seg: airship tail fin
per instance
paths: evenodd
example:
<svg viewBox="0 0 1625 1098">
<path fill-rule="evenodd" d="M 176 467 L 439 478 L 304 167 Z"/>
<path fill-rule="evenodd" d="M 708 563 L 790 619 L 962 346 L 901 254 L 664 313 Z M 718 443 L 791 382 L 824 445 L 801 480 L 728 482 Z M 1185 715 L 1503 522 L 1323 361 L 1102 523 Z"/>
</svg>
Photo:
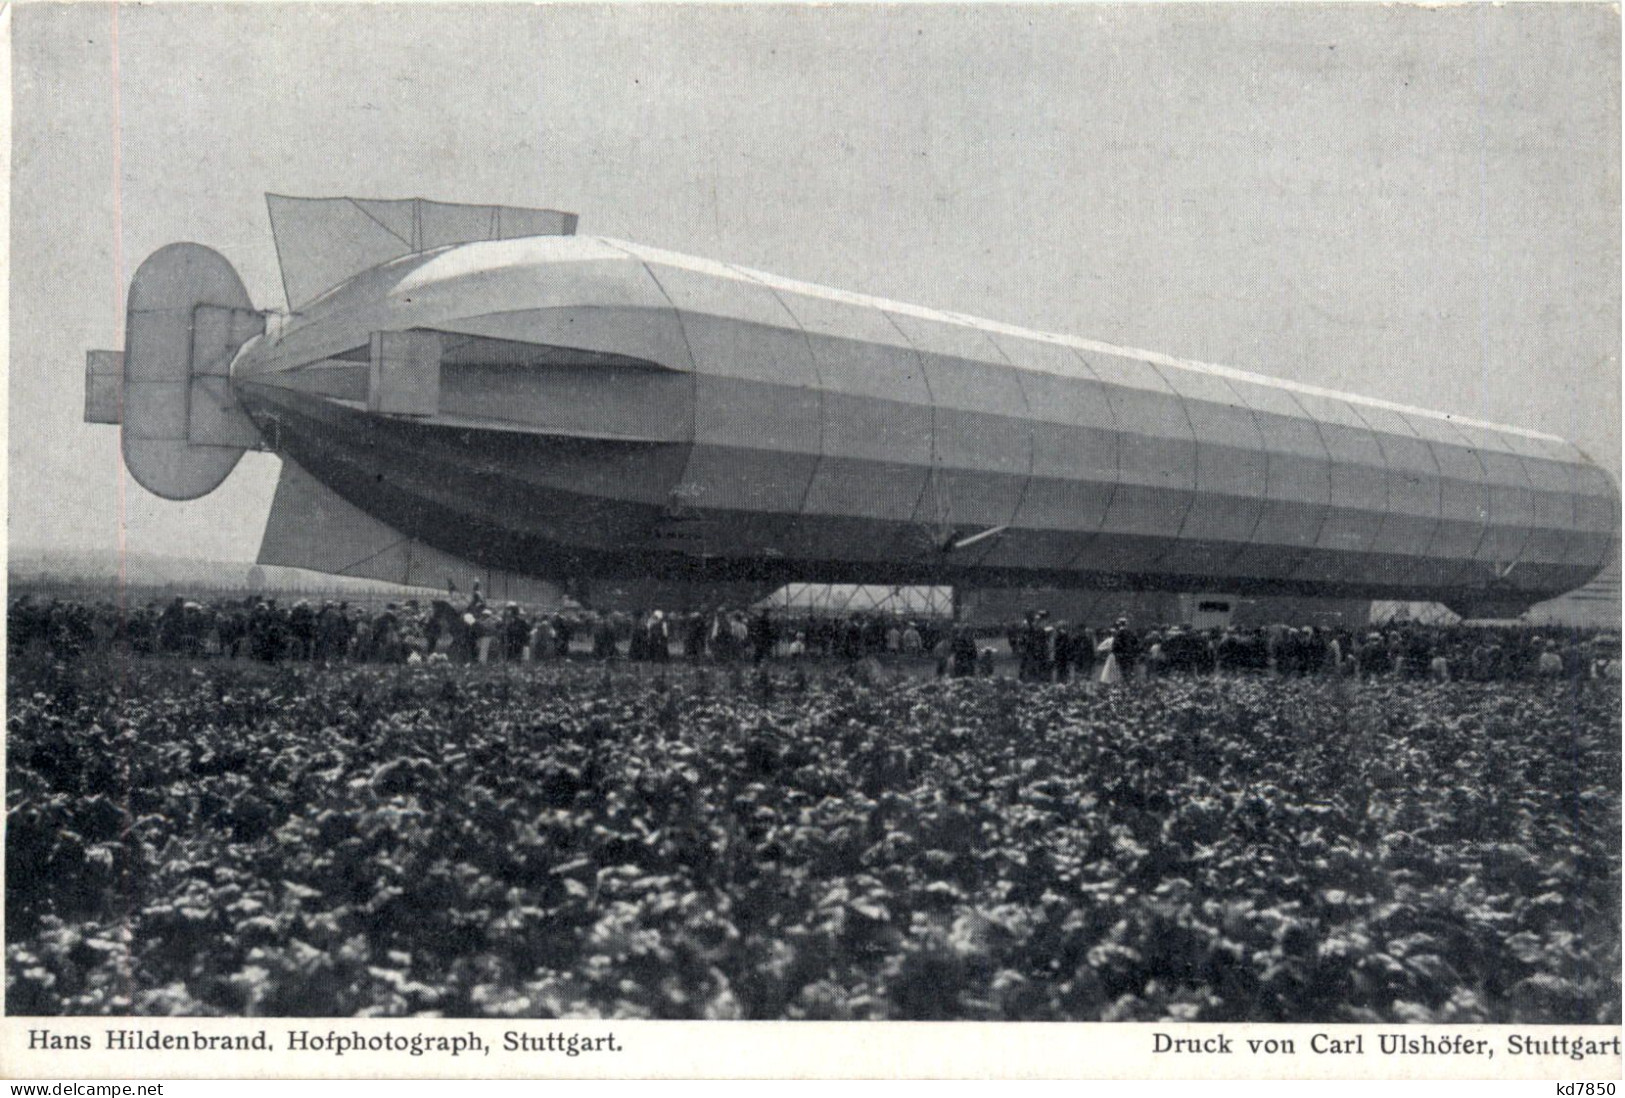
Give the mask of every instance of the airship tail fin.
<svg viewBox="0 0 1625 1098">
<path fill-rule="evenodd" d="M 417 198 L 388 200 L 341 197 L 311 198 L 268 194 L 266 198 L 289 308 L 295 310 L 354 275 L 395 258 L 448 245 L 542 235 L 572 235 L 576 229 L 577 215 L 560 211 L 506 206 L 471 205 L 431 201 Z"/>
<path fill-rule="evenodd" d="M 321 483 L 301 466 L 285 457 L 257 559 L 260 564 L 295 567 L 336 575 L 359 577 L 445 591 L 449 580 L 455 589 L 470 590 L 479 582 L 487 599 L 553 605 L 560 600 L 560 589 L 538 580 L 483 566 L 430 547 L 367 514 Z"/>
<path fill-rule="evenodd" d="M 245 450 L 259 446 L 258 432 L 230 390 L 230 366 L 239 348 L 264 330 L 264 317 L 255 311 L 237 274 L 221 255 L 201 245 L 177 242 L 155 252 L 137 269 L 128 294 L 124 352 L 90 351 L 87 356 L 85 421 L 120 425 L 125 464 L 138 483 L 159 496 L 173 500 L 192 500 L 208 494 L 227 477 Z"/>
</svg>

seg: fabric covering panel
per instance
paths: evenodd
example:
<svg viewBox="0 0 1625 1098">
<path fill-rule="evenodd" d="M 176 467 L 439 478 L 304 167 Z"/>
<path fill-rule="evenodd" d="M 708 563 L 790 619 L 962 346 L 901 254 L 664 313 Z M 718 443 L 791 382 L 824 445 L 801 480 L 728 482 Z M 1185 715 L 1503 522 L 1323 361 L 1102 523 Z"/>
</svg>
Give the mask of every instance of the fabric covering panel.
<svg viewBox="0 0 1625 1098">
<path fill-rule="evenodd" d="M 527 334 L 522 325 L 555 310 L 598 309 L 672 311 L 669 302 L 642 262 L 600 241 L 569 236 L 474 243 L 433 253 L 405 257 L 357 276 L 288 320 L 276 341 L 256 362 L 256 373 L 271 373 L 342 354 L 365 342 L 369 332 L 415 328 L 462 330 L 464 322 L 486 318 L 491 324 L 467 329 L 480 334 L 489 329 L 498 337 L 538 343 L 544 327 Z M 640 325 L 634 312 L 625 312 L 627 334 L 636 340 Z M 680 354 L 663 364 L 678 369 L 686 364 L 686 354 Z"/>
<path fill-rule="evenodd" d="M 125 441 L 136 439 L 184 444 L 188 437 L 188 396 L 191 383 L 187 381 L 135 383 L 127 386 L 124 395 Z"/>
<path fill-rule="evenodd" d="M 576 214 L 548 209 L 439 202 L 421 199 L 357 200 L 357 204 L 411 241 L 412 223 L 416 220 L 416 240 L 413 250 L 425 250 L 447 245 L 545 235 L 572 235 L 578 222 Z"/>
<path fill-rule="evenodd" d="M 1426 527 L 1429 533 L 1425 548 L 1412 554 L 1406 582 L 1418 587 L 1435 587 L 1453 584 L 1465 574 L 1462 558 L 1470 554 L 1473 548 L 1461 548 L 1467 532 L 1459 513 L 1471 504 L 1462 498 L 1462 483 L 1450 486 L 1450 471 L 1461 472 L 1457 456 L 1443 442 L 1435 441 L 1443 432 L 1422 422 L 1422 418 L 1409 413 L 1396 413 L 1410 427 L 1418 444 L 1426 451 L 1418 463 L 1433 468 L 1433 477 L 1419 476 L 1420 484 L 1431 488 L 1435 518 Z M 1454 555 L 1444 551 L 1453 542 L 1457 547 Z"/>
<path fill-rule="evenodd" d="M 1197 443 L 1196 487 L 1200 499 L 1187 518 L 1182 533 L 1183 546 L 1164 563 L 1172 572 L 1222 575 L 1245 542 L 1249 541 L 1262 515 L 1267 487 L 1267 459 L 1255 416 L 1223 378 L 1194 371 L 1166 368 L 1161 373 L 1182 399 Z"/>
<path fill-rule="evenodd" d="M 979 529 L 1012 523 L 1027 486 L 1031 455 L 1031 428 L 1023 419 L 982 414 L 938 406 L 936 410 L 934 439 L 937 448 L 934 475 L 941 492 L 938 500 L 923 499 L 916 520 L 938 520 Z M 952 384 L 953 360 L 935 360 L 931 367 L 934 377 Z M 973 552 L 978 557 L 987 551 L 986 542 Z"/>
<path fill-rule="evenodd" d="M 417 217 L 416 204 L 410 200 L 353 199 L 355 206 L 385 230 L 395 236 L 403 246 L 410 249 L 417 234 L 416 221 Z M 340 209 L 335 203 L 342 203 L 344 199 L 313 200 L 328 203 L 327 209 Z M 312 206 L 311 209 L 320 210 L 323 206 Z"/>
<path fill-rule="evenodd" d="M 565 240 L 524 240 L 476 243 L 407 262 L 392 278 L 390 268 L 376 273 L 384 285 L 375 288 L 394 297 L 412 297 L 417 304 L 453 310 L 455 316 L 577 306 L 671 308 L 670 301 L 646 265 L 636 257 L 595 239 Z"/>
<path fill-rule="evenodd" d="M 805 332 L 823 389 L 823 455 L 807 492 L 803 514 L 860 517 L 910 524 L 925 490 L 931 467 L 933 414 L 930 393 L 921 361 L 900 331 L 878 310 L 849 302 L 782 291 L 777 295 Z M 859 559 L 886 559 L 895 538 L 854 538 L 844 528 L 830 527 L 831 554 L 860 553 Z"/>
<path fill-rule="evenodd" d="M 259 431 L 240 406 L 227 378 L 215 376 L 193 378 L 188 395 L 188 414 L 187 437 L 192 445 L 219 446 L 252 449 L 260 448 Z"/>
<path fill-rule="evenodd" d="M 652 275 L 675 307 L 695 366 L 694 449 L 677 495 L 685 506 L 768 513 L 748 539 L 754 545 L 788 532 L 784 518 L 799 513 L 821 452 L 822 404 L 818 371 L 808 341 L 774 291 L 720 264 L 662 262 L 663 253 L 641 251 Z"/>
<path fill-rule="evenodd" d="M 1617 485 L 1609 475 L 1594 464 L 1579 448 L 1568 442 L 1552 439 L 1529 439 L 1528 444 L 1541 446 L 1547 457 L 1559 464 L 1569 474 L 1574 516 L 1565 562 L 1591 573 L 1600 568 L 1617 554 L 1620 528 L 1619 494 Z"/>
<path fill-rule="evenodd" d="M 1526 460 L 1520 448 L 1512 445 L 1508 435 L 1468 423 L 1456 422 L 1450 424 L 1478 458 L 1483 467 L 1485 489 L 1487 494 L 1485 530 L 1473 559 L 1480 565 L 1475 574 L 1490 577 L 1496 576 L 1527 553 L 1537 516 L 1537 496 Z M 1572 501 L 1565 489 L 1560 502 L 1572 514 Z"/>
<path fill-rule="evenodd" d="M 1535 497 L 1524 459 L 1501 434 L 1468 423 L 1450 422 L 1450 426 L 1480 463 L 1483 478 L 1482 529 L 1473 557 L 1476 566 L 1465 573 L 1465 582 L 1488 582 L 1504 574 L 1508 566 L 1526 553 L 1535 516 Z"/>
<path fill-rule="evenodd" d="M 1576 532 L 1566 562 L 1588 571 L 1600 569 L 1617 553 L 1620 535 L 1620 499 L 1617 485 L 1609 475 L 1597 467 L 1588 464 L 1575 467 Z"/>
<path fill-rule="evenodd" d="M 365 402 L 368 394 L 370 369 L 368 365 L 351 361 L 327 359 L 312 363 L 302 369 L 276 374 L 275 383 L 277 387 L 357 402 Z"/>
<path fill-rule="evenodd" d="M 824 397 L 825 428 L 823 457 L 808 491 L 805 510 L 811 514 L 856 515 L 906 522 L 912 520 L 929 472 L 929 423 L 916 406 L 897 405 L 827 392 Z M 907 416 L 915 421 L 899 430 L 897 419 Z"/>
<path fill-rule="evenodd" d="M 1536 496 L 1537 524 L 1544 522 L 1548 515 L 1561 528 L 1574 529 L 1578 490 L 1576 466 L 1589 463 L 1575 448 L 1562 443 L 1505 432 L 1497 432 L 1508 448 L 1522 457 Z M 1541 500 L 1542 495 L 1560 496 L 1567 505 L 1567 517 L 1563 518 L 1562 504 L 1555 500 Z"/>
<path fill-rule="evenodd" d="M 1490 501 L 1485 490 L 1487 479 L 1482 460 L 1450 422 L 1441 417 L 1407 413 L 1406 417 L 1429 447 L 1440 474 L 1440 521 L 1424 560 L 1420 561 L 1412 580 L 1428 585 L 1482 582 L 1482 570 L 1471 563 L 1484 535 Z"/>
<path fill-rule="evenodd" d="M 832 299 L 780 292 L 777 296 L 806 333 L 825 390 L 904 404 L 913 404 L 928 410 L 933 401 L 924 369 L 912 345 L 891 320 L 880 310 Z"/>
<path fill-rule="evenodd" d="M 410 235 L 404 238 L 348 198 L 300 199 L 266 196 L 288 306 L 295 309 L 356 274 L 413 251 Z"/>
<path fill-rule="evenodd" d="M 411 330 L 403 332 L 373 332 L 370 343 L 369 382 L 367 407 L 370 412 L 387 414 L 432 415 L 439 410 L 442 340 L 446 338 L 441 332 Z"/>
<path fill-rule="evenodd" d="M 1318 427 L 1290 392 L 1244 379 L 1229 378 L 1230 387 L 1251 410 L 1264 447 L 1266 482 L 1263 505 L 1250 542 L 1230 563 L 1239 574 L 1280 580 L 1291 575 L 1316 545 L 1327 518 L 1331 489 L 1330 460 Z"/>
<path fill-rule="evenodd" d="M 593 307 L 587 306 L 485 314 L 454 320 L 442 326 L 443 330 L 487 337 L 629 358 L 649 362 L 674 371 L 689 371 L 693 363 L 679 318 L 668 308 L 616 307 Z"/>
<path fill-rule="evenodd" d="M 683 493 L 705 498 L 721 507 L 744 506 L 779 511 L 798 511 L 821 450 L 821 397 L 807 340 L 797 331 L 729 321 L 710 316 L 684 314 L 684 328 L 697 364 L 693 436 L 707 463 L 722 462 L 731 467 L 691 471 Z M 775 475 L 767 478 L 750 464 L 776 454 Z M 725 488 L 712 474 L 721 474 L 731 487 Z M 750 488 L 749 481 L 760 478 L 760 485 Z"/>
<path fill-rule="evenodd" d="M 692 441 L 695 403 L 694 380 L 688 373 L 649 368 L 584 365 L 511 366 L 466 364 L 447 369 L 441 379 L 441 411 L 447 415 L 525 424 L 545 432 L 576 438 L 682 443 Z"/>
<path fill-rule="evenodd" d="M 1150 363 L 1098 353 L 1082 355 L 1086 366 L 1102 378 L 1119 435 L 1119 481 L 1096 542 L 1088 546 L 1086 567 L 1142 573 L 1157 572 L 1159 560 L 1171 547 L 1195 501 L 1196 443 L 1181 400 Z"/>
<path fill-rule="evenodd" d="M 384 282 L 366 302 L 356 302 L 357 313 L 382 310 L 383 317 L 369 316 L 375 328 L 424 327 L 445 328 L 465 318 L 516 314 L 544 318 L 557 309 L 562 315 L 603 311 L 606 316 L 621 316 L 626 322 L 619 332 L 623 341 L 637 341 L 639 329 L 650 322 L 637 311 L 674 313 L 670 300 L 642 261 L 592 240 L 535 238 L 523 240 L 475 243 L 409 262 L 391 279 L 384 270 L 377 275 Z M 686 356 L 656 360 L 673 368 L 684 367 Z M 350 286 L 332 299 L 335 307 L 350 300 Z M 568 342 L 530 338 L 529 342 L 550 342 L 569 347 Z"/>
<path fill-rule="evenodd" d="M 1368 555 L 1387 516 L 1389 472 L 1383 449 L 1364 418 L 1345 400 L 1296 391 L 1292 398 L 1317 421 L 1317 428 L 1330 459 L 1328 509 L 1316 543 L 1317 553 L 1305 558 L 1293 574 L 1294 579 L 1321 582 L 1340 580 L 1359 582 L 1384 582 L 1387 578 L 1389 562 Z"/>
<path fill-rule="evenodd" d="M 1408 582 L 1416 567 L 1416 559 L 1427 553 L 1439 528 L 1441 487 L 1438 466 L 1432 450 L 1403 415 L 1390 409 L 1362 404 L 1359 413 L 1371 426 L 1387 460 L 1389 471 L 1388 513 L 1372 543 L 1370 551 L 1404 559 L 1391 578 L 1396 583 Z"/>
<path fill-rule="evenodd" d="M 1533 492 L 1533 517 L 1529 539 L 1522 551 L 1520 560 L 1562 563 L 1568 560 L 1573 550 L 1574 537 L 1581 524 L 1579 517 L 1580 502 L 1576 490 L 1577 468 L 1559 462 L 1551 451 L 1530 454 L 1531 447 L 1518 446 L 1514 439 L 1508 439 L 1520 452 Z"/>
<path fill-rule="evenodd" d="M 915 348 L 925 366 L 934 407 L 933 463 L 941 500 L 922 499 L 916 521 L 945 520 L 954 525 L 978 528 L 1011 524 L 1020 503 L 1032 465 L 1032 435 L 1026 399 L 1017 371 L 1005 362 L 997 348 L 973 328 L 901 314 L 888 316 Z M 992 543 L 984 541 L 966 552 L 961 559 L 983 557 Z"/>
<path fill-rule="evenodd" d="M 983 563 L 989 566 L 1063 569 L 1076 557 L 1082 544 L 1101 527 L 1117 483 L 1118 437 L 1105 387 L 1085 365 L 1075 351 L 1061 344 L 1015 337 L 1000 333 L 992 337 L 1002 354 L 1022 371 L 1018 376 L 1029 410 L 1029 426 L 1032 442 L 1032 473 L 1010 532 L 997 539 Z"/>
<path fill-rule="evenodd" d="M 731 319 L 758 326 L 795 329 L 795 322 L 772 289 L 746 277 L 721 264 L 708 264 L 701 268 L 691 265 L 676 266 L 660 262 L 639 249 L 635 254 L 643 256 L 650 275 L 674 308 L 684 315 L 692 314 Z M 738 375 L 740 367 L 767 381 L 772 364 L 743 363 L 727 372 Z M 719 370 L 729 364 L 717 362 Z"/>
<path fill-rule="evenodd" d="M 498 232 L 496 209 L 489 207 L 479 207 L 423 202 L 418 211 L 419 228 L 421 236 L 420 247 L 413 250 L 427 250 L 443 246 L 497 238 Z"/>
</svg>

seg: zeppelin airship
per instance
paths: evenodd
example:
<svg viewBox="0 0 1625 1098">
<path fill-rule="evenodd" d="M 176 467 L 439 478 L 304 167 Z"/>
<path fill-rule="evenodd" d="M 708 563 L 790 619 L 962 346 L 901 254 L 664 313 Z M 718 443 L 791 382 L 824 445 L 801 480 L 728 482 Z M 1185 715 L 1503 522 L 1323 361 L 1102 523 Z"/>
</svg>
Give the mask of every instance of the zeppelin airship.
<svg viewBox="0 0 1625 1098">
<path fill-rule="evenodd" d="M 283 466 L 260 551 L 261 562 L 431 586 L 479 576 L 499 595 L 540 580 L 578 590 L 632 585 L 650 607 L 766 592 L 787 582 L 955 585 L 956 589 L 1065 588 L 1438 601 L 1468 616 L 1506 616 L 1587 583 L 1618 548 L 1618 487 L 1573 444 L 1547 434 L 817 286 L 729 264 L 576 233 L 576 216 L 555 211 L 403 200 L 267 198 L 288 309 L 257 309 L 228 261 L 207 247 L 184 242 L 159 249 L 138 268 L 128 292 L 124 351 L 88 353 L 86 419 L 121 424 L 124 464 L 141 486 L 171 501 L 195 500 L 218 487 L 248 449 L 273 451 Z"/>
</svg>

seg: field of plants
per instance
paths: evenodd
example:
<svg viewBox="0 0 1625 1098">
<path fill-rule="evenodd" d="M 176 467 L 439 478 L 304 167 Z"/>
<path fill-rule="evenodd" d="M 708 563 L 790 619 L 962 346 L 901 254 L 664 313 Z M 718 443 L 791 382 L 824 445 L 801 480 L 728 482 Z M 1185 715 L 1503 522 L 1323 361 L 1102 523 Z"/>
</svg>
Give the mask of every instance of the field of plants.
<svg viewBox="0 0 1625 1098">
<path fill-rule="evenodd" d="M 804 671 L 636 670 L 586 665 L 321 669 L 177 661 L 15 660 L 9 670 L 6 1011 L 11 1014 L 450 1015 L 693 1018 L 1620 1022 L 1620 690 L 1605 683 L 1445 684 L 1266 678 L 1163 680 L 1132 690 Z"/>
</svg>

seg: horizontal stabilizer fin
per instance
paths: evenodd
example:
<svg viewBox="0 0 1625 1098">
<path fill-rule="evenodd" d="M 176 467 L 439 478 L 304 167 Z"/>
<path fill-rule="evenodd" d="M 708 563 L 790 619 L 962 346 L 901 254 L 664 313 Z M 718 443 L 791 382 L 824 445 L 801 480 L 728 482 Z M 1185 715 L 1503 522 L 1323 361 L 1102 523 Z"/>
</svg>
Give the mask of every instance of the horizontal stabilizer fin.
<svg viewBox="0 0 1625 1098">
<path fill-rule="evenodd" d="M 103 350 L 87 351 L 84 422 L 96 424 L 120 424 L 122 417 L 122 399 L 124 356 L 122 352 Z"/>
<path fill-rule="evenodd" d="M 368 578 L 404 585 L 445 590 L 450 580 L 462 591 L 470 591 L 475 580 L 480 580 L 487 598 L 553 605 L 559 600 L 559 589 L 539 580 L 481 566 L 423 544 L 362 511 L 317 480 L 301 466 L 285 458 L 257 559 L 260 564 L 294 567 L 335 575 Z"/>
<path fill-rule="evenodd" d="M 493 205 L 469 205 L 415 199 L 385 200 L 344 197 L 312 198 L 267 195 L 270 218 L 289 308 L 297 308 L 357 274 L 395 258 L 448 245 L 542 235 L 573 235 L 578 220 L 575 214 L 552 210 Z"/>
</svg>

